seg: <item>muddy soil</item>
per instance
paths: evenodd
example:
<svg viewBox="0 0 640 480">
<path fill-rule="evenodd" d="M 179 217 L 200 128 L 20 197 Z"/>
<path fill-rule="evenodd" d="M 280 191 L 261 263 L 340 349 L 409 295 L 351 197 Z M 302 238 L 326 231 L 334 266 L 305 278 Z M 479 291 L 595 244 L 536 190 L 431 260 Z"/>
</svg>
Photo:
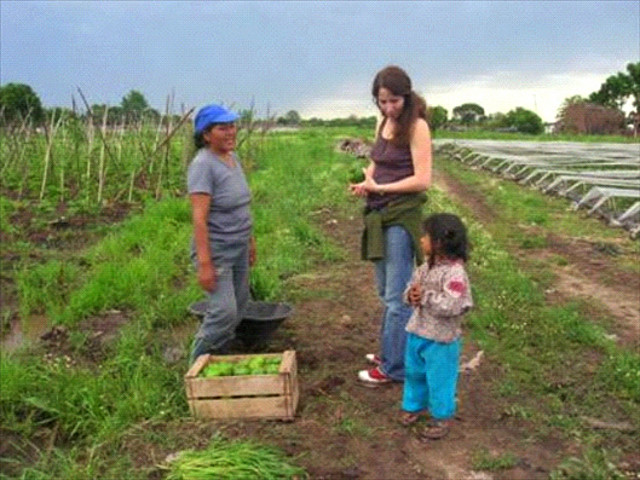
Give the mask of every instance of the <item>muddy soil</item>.
<svg viewBox="0 0 640 480">
<path fill-rule="evenodd" d="M 231 438 L 254 439 L 278 445 L 309 472 L 312 479 L 448 479 L 452 480 L 479 479 L 544 479 L 570 448 L 557 438 L 532 439 L 526 430 L 526 425 L 503 415 L 506 406 L 493 396 L 489 383 L 499 370 L 486 356 L 475 369 L 461 375 L 459 412 L 450 436 L 442 440 L 426 443 L 418 439 L 419 426 L 410 428 L 399 425 L 402 386 L 398 383 L 377 388 L 363 387 L 356 379 L 357 371 L 367 367 L 364 358 L 366 353 L 377 352 L 382 307 L 375 293 L 372 264 L 359 260 L 361 222 L 355 202 L 352 216 L 340 216 L 324 211 L 322 221 L 329 235 L 348 252 L 346 261 L 321 265 L 315 271 L 291 279 L 289 287 L 295 291 L 311 293 L 295 303 L 295 314 L 285 322 L 268 347 L 269 352 L 296 349 L 299 361 L 300 403 L 295 421 L 291 423 L 267 422 L 194 422 L 192 429 L 181 426 L 196 436 L 180 440 L 169 449 L 148 445 L 143 449 L 129 447 L 140 442 L 137 436 L 125 441 L 126 451 L 140 451 L 137 461 L 140 468 L 149 467 L 179 449 L 207 443 L 199 435 L 209 436 L 218 429 Z M 493 473 L 472 471 L 473 455 L 484 450 L 495 456 L 510 453 L 517 457 L 516 466 Z M 474 358 L 478 350 L 472 341 L 466 341 L 462 362 Z M 158 472 L 151 471 L 151 478 L 160 478 Z"/>
<path fill-rule="evenodd" d="M 0 347 L 6 351 L 14 351 L 26 341 L 37 342 L 39 338 L 50 326 L 44 317 L 32 318 L 27 328 L 22 324 L 18 311 L 18 301 L 14 278 L 15 270 L 23 265 L 43 262 L 53 255 L 57 258 L 65 258 L 69 255 L 75 255 L 80 250 L 85 249 L 102 235 L 96 232 L 96 227 L 106 226 L 120 222 L 137 206 L 125 203 L 115 203 L 103 207 L 99 213 L 92 215 L 81 213 L 70 213 L 67 205 L 63 202 L 58 205 L 55 211 L 43 217 L 35 214 L 33 208 L 23 207 L 12 214 L 9 220 L 14 229 L 12 233 L 0 232 Z M 18 240 L 27 241 L 32 245 L 26 254 L 23 247 L 18 247 L 12 243 Z M 43 222 L 41 218 L 50 218 Z"/>
<path fill-rule="evenodd" d="M 268 346 L 267 351 L 297 350 L 299 364 L 300 402 L 295 422 L 200 422 L 189 419 L 171 424 L 144 423 L 133 427 L 119 442 L 122 452 L 133 456 L 136 467 L 148 471 L 151 479 L 163 478 L 164 472 L 156 467 L 169 455 L 186 448 L 204 448 L 215 433 L 220 432 L 231 438 L 249 439 L 277 445 L 308 471 L 312 479 L 336 480 L 340 479 L 385 480 L 407 479 L 446 480 L 533 480 L 547 478 L 560 460 L 577 453 L 572 445 L 559 438 L 534 436 L 525 422 L 504 414 L 507 407 L 492 390 L 492 381 L 500 372 L 500 367 L 486 354 L 477 367 L 461 375 L 459 387 L 459 411 L 451 434 L 445 439 L 426 443 L 418 439 L 417 428 L 405 428 L 398 423 L 402 386 L 395 384 L 373 389 L 362 386 L 356 380 L 357 370 L 367 367 L 363 357 L 366 353 L 377 352 L 382 308 L 375 291 L 372 265 L 359 259 L 361 224 L 358 205 L 355 201 L 350 214 L 344 215 L 325 210 L 320 216 L 326 231 L 347 253 L 344 261 L 321 264 L 313 271 L 288 280 L 290 290 L 297 293 L 294 315 L 285 322 Z M 591 281 L 596 282 L 598 278 L 619 279 L 620 287 L 632 305 L 633 278 L 619 277 L 615 271 L 602 273 L 607 265 L 584 264 L 580 260 L 592 262 L 595 257 L 585 244 L 584 259 L 568 238 L 549 241 L 549 255 L 561 252 L 578 271 L 590 265 Z M 459 201 L 472 208 L 480 221 L 488 223 L 494 219 L 493 213 L 480 194 L 473 192 L 440 173 L 435 177 L 438 185 Z M 98 347 L 105 346 L 126 319 L 126 313 L 113 312 L 106 317 L 91 320 L 84 329 Z M 473 470 L 473 456 L 483 450 L 494 457 L 509 453 L 517 458 L 513 468 L 490 472 Z M 53 351 L 65 355 L 70 345 L 65 331 L 57 331 L 41 340 Z M 616 332 L 625 341 L 633 342 L 633 325 L 620 313 L 620 328 Z M 469 338 L 464 343 L 463 363 L 475 357 L 479 348 Z M 559 295 L 575 296 L 575 288 L 566 289 L 559 280 L 556 286 Z M 181 329 L 184 335 L 196 330 L 199 319 L 193 318 L 192 325 Z M 146 439 L 155 438 L 172 439 L 153 443 Z"/>
</svg>

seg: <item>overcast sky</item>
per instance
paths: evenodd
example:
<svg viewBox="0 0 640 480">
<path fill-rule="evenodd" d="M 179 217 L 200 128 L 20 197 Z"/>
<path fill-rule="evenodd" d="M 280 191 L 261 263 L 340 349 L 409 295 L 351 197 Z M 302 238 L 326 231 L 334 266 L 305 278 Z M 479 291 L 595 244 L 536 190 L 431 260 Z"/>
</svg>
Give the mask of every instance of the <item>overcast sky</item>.
<svg viewBox="0 0 640 480">
<path fill-rule="evenodd" d="M 174 92 L 177 114 L 182 103 L 188 107 L 219 101 L 246 109 L 253 99 L 260 116 L 268 110 L 281 115 L 294 108 L 305 118 L 316 116 L 325 118 L 376 114 L 370 96 L 370 84 L 376 72 L 388 64 L 398 64 L 412 76 L 415 90 L 424 95 L 429 105 L 441 105 L 450 110 L 466 101 L 480 104 L 488 114 L 521 106 L 535 111 L 546 121 L 553 121 L 558 107 L 567 96 L 593 93 L 608 76 L 624 70 L 627 63 L 640 61 L 640 1 L 455 1 L 451 2 L 319 1 L 249 1 L 245 2 L 163 1 L 0 1 L 0 82 L 26 83 L 34 89 L 46 106 L 69 106 L 78 86 L 92 103 L 119 104 L 123 96 L 132 89 L 141 90 L 153 107 L 163 111 L 167 96 Z"/>
</svg>

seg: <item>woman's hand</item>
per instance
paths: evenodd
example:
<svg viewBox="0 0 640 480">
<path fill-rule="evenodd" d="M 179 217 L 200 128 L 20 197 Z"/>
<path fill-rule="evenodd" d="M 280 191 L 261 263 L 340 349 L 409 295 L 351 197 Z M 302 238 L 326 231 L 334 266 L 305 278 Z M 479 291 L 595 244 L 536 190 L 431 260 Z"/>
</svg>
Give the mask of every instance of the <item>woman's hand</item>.
<svg viewBox="0 0 640 480">
<path fill-rule="evenodd" d="M 368 194 L 364 187 L 364 182 L 359 182 L 361 183 L 351 184 L 350 183 L 349 188 L 352 194 L 360 197 L 364 197 Z"/>
<path fill-rule="evenodd" d="M 198 270 L 198 283 L 205 291 L 209 292 L 213 292 L 216 288 L 216 273 L 215 268 L 212 263 L 200 263 Z"/>
<path fill-rule="evenodd" d="M 373 178 L 372 172 L 367 169 L 362 169 L 366 179 L 362 182 L 362 186 L 365 191 L 369 193 L 382 193 L 380 187 Z"/>
<path fill-rule="evenodd" d="M 370 189 L 377 185 L 373 179 L 373 175 L 375 170 L 375 164 L 372 161 L 367 167 L 362 169 L 364 176 L 364 181 L 357 183 L 353 183 L 348 186 L 352 194 L 361 197 L 366 197 L 369 192 L 374 191 Z"/>
<path fill-rule="evenodd" d="M 373 173 L 371 169 L 363 168 L 362 170 L 365 177 L 365 181 L 355 184 L 351 184 L 350 187 L 351 192 L 355 195 L 363 197 L 370 193 L 382 193 L 380 185 L 373 179 Z"/>
</svg>

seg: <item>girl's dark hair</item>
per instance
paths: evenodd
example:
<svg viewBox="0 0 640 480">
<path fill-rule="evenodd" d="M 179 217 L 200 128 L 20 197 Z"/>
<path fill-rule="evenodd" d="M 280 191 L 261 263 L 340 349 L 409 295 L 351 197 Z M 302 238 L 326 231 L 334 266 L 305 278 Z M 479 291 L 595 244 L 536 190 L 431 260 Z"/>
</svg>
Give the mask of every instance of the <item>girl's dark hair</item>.
<svg viewBox="0 0 640 480">
<path fill-rule="evenodd" d="M 394 96 L 402 96 L 404 99 L 403 111 L 397 120 L 398 125 L 396 130 L 393 135 L 392 143 L 399 145 L 409 145 L 411 129 L 418 118 L 423 118 L 426 122 L 427 118 L 427 108 L 426 101 L 412 90 L 412 85 L 411 80 L 407 73 L 399 67 L 391 65 L 378 72 L 374 79 L 371 92 L 375 102 L 378 106 L 378 93 L 381 88 L 387 88 Z M 376 133 L 380 135 L 380 130 Z"/>
<path fill-rule="evenodd" d="M 468 242 L 466 229 L 460 218 L 455 215 L 446 213 L 440 213 L 431 215 L 423 221 L 423 232 L 429 235 L 432 247 L 432 251 L 429 260 L 429 265 L 433 266 L 436 255 L 441 255 L 451 259 L 460 259 L 466 262 L 468 259 Z"/>
</svg>

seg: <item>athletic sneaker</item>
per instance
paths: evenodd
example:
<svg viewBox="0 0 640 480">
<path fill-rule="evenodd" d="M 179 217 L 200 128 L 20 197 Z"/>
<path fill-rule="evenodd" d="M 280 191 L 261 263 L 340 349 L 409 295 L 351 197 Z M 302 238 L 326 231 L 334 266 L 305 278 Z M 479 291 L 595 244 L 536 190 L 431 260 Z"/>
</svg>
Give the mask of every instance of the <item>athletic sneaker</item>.
<svg viewBox="0 0 640 480">
<path fill-rule="evenodd" d="M 369 353 L 365 355 L 365 359 L 370 363 L 375 365 L 378 366 L 382 364 L 382 362 L 381 358 L 377 355 L 372 353 Z"/>
<path fill-rule="evenodd" d="M 358 380 L 365 385 L 370 386 L 377 386 L 385 384 L 392 382 L 392 379 L 381 371 L 379 367 L 375 367 L 368 370 L 363 370 L 359 371 L 358 376 Z"/>
</svg>

